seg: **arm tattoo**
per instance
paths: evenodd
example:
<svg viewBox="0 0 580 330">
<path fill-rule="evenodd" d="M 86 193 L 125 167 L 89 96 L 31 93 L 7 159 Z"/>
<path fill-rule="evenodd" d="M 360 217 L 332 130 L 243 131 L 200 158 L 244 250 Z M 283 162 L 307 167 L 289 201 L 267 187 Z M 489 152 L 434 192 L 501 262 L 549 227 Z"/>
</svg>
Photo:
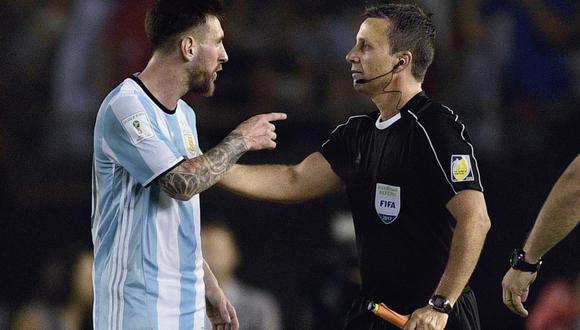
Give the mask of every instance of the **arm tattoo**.
<svg viewBox="0 0 580 330">
<path fill-rule="evenodd" d="M 227 171 L 248 149 L 241 134 L 237 132 L 232 132 L 218 145 L 203 155 L 192 159 L 187 160 L 171 171 L 160 178 L 160 183 L 163 190 L 171 197 L 182 200 L 186 200 L 215 184 Z"/>
</svg>

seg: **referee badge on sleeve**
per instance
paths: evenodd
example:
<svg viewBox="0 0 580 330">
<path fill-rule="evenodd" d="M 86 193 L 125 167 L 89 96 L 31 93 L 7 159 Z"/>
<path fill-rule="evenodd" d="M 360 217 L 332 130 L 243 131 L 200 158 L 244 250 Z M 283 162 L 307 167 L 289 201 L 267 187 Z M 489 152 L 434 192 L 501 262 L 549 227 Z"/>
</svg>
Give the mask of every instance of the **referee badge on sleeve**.
<svg viewBox="0 0 580 330">
<path fill-rule="evenodd" d="M 376 187 L 375 202 L 375 208 L 377 213 L 379 217 L 385 224 L 389 224 L 395 221 L 400 211 L 400 187 L 388 185 L 387 184 L 377 183 Z"/>
<path fill-rule="evenodd" d="M 451 155 L 451 176 L 452 182 L 459 182 L 474 181 L 474 176 L 469 155 Z"/>
</svg>

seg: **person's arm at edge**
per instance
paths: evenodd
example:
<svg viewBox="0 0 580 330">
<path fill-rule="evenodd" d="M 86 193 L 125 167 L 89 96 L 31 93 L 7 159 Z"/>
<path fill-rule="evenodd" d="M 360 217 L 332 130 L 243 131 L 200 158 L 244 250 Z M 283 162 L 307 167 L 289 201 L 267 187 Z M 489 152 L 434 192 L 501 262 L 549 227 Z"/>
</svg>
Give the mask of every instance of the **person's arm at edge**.
<svg viewBox="0 0 580 330">
<path fill-rule="evenodd" d="M 557 181 L 552 189 L 539 213 L 535 224 L 523 248 L 526 253 L 526 261 L 532 263 L 538 262 L 541 257 L 550 250 L 563 239 L 577 226 L 580 221 L 580 154 L 567 168 Z"/>
<path fill-rule="evenodd" d="M 434 294 L 446 297 L 453 306 L 461 294 L 475 268 L 484 244 L 485 238 L 491 226 L 483 194 L 477 190 L 462 190 L 447 203 L 448 209 L 457 222 L 454 231 L 447 265 Z M 412 329 L 419 328 L 430 321 L 436 323 L 436 328 L 443 328 L 447 321 L 447 315 L 436 311 L 428 305 L 414 312 L 405 329 Z"/>
<path fill-rule="evenodd" d="M 342 189 L 343 184 L 339 176 L 335 173 L 326 159 L 319 151 L 311 154 L 300 163 L 296 165 L 234 165 L 217 185 L 244 197 L 261 200 L 288 203 L 295 203 L 320 197 L 338 192 Z"/>
<path fill-rule="evenodd" d="M 536 264 L 540 258 L 568 235 L 578 224 L 580 220 L 580 154 L 567 168 L 557 181 L 548 196 L 539 214 L 523 249 L 526 253 L 525 262 Z M 511 311 L 523 317 L 528 317 L 528 312 L 522 304 L 527 300 L 530 286 L 537 277 L 537 272 L 524 272 L 510 268 L 506 273 L 502 281 L 503 302 Z"/>
<path fill-rule="evenodd" d="M 220 287 L 216 278 L 206 261 L 203 260 L 204 277 L 203 278 L 205 286 L 206 304 L 206 312 L 209 320 L 214 326 L 218 325 L 225 326 L 225 323 L 229 325 L 228 329 L 237 330 L 239 329 L 239 323 L 236 312 L 233 306 L 227 298 Z"/>
</svg>

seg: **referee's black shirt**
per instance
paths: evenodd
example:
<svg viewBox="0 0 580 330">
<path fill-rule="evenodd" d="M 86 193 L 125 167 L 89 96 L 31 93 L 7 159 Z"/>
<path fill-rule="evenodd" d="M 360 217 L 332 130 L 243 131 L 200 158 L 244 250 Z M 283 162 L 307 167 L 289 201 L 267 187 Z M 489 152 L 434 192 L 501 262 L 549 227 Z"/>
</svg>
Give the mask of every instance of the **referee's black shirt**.
<svg viewBox="0 0 580 330">
<path fill-rule="evenodd" d="M 413 97 L 396 116 L 385 122 L 378 121 L 381 114 L 377 111 L 368 115 L 354 116 L 333 131 L 329 139 L 321 148 L 321 152 L 346 185 L 354 220 L 362 281 L 362 295 L 386 304 L 404 314 L 408 314 L 425 305 L 437 286 L 447 262 L 455 221 L 446 208 L 447 202 L 460 191 L 466 189 L 483 190 L 472 144 L 464 126 L 453 111 L 442 105 L 434 102 L 422 92 Z"/>
</svg>

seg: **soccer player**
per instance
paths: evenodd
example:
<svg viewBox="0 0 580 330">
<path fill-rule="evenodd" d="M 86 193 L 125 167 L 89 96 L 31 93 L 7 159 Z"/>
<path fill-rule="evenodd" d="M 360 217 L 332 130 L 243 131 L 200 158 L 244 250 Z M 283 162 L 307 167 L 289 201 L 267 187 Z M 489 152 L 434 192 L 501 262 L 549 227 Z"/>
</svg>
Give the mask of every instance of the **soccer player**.
<svg viewBox="0 0 580 330">
<path fill-rule="evenodd" d="M 578 155 L 562 174 L 552 189 L 539 213 L 531 232 L 522 249 L 516 249 L 513 253 L 510 262 L 511 266 L 505 275 L 502 282 L 503 292 L 503 302 L 511 311 L 523 317 L 528 317 L 528 312 L 522 304 L 527 300 L 530 286 L 536 278 L 539 269 L 542 262 L 542 256 L 568 235 L 580 222 L 580 155 Z"/>
<path fill-rule="evenodd" d="M 354 219 L 362 280 L 362 292 L 347 317 L 346 329 L 391 329 L 390 325 L 367 311 L 367 300 L 382 302 L 403 314 L 411 314 L 405 329 L 480 329 L 475 295 L 467 284 L 477 262 L 490 225 L 474 149 L 464 125 L 453 110 L 430 99 L 422 90 L 422 82 L 434 55 L 435 29 L 429 17 L 418 6 L 405 4 L 389 4 L 368 9 L 359 30 L 354 48 L 345 56 L 351 68 L 354 88 L 371 99 L 377 107 L 377 111 L 352 117 L 335 129 L 319 151 L 310 155 L 297 165 L 269 165 L 253 166 L 235 165 L 219 183 L 224 187 L 247 197 L 282 202 L 298 202 L 337 192 L 345 185 Z"/>
<path fill-rule="evenodd" d="M 201 256 L 199 193 L 214 185 L 245 151 L 274 148 L 276 144 L 273 121 L 285 118 L 285 114 L 277 113 L 255 116 L 242 123 L 219 144 L 204 154 L 199 149 L 194 111 L 180 98 L 189 91 L 208 97 L 214 92 L 217 73 L 228 59 L 223 42 L 224 35 L 219 19 L 223 8 L 218 1 L 160 0 L 153 5 L 146 18 L 146 30 L 154 52 L 143 71 L 126 79 L 105 98 L 97 115 L 94 139 L 92 235 L 95 249 L 94 276 L 94 329 L 202 329 L 205 317 L 204 308 L 215 329 L 238 329 L 238 321 L 234 309 L 221 290 L 214 276 Z"/>
</svg>

